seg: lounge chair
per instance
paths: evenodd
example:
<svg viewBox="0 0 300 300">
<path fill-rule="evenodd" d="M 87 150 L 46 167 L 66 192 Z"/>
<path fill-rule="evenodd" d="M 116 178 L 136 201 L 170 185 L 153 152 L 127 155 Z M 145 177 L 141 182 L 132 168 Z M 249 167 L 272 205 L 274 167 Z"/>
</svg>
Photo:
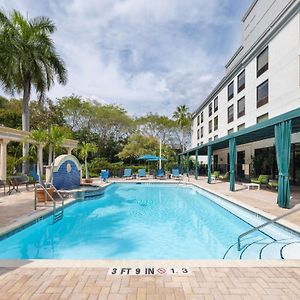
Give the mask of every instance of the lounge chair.
<svg viewBox="0 0 300 300">
<path fill-rule="evenodd" d="M 124 169 L 124 172 L 123 177 L 127 179 L 132 179 L 132 169 L 131 169 L 127 168 L 129 169 Z"/>
<path fill-rule="evenodd" d="M 156 172 L 156 178 L 163 179 L 167 178 L 165 176 L 165 171 L 162 169 L 158 169 Z"/>
<path fill-rule="evenodd" d="M 101 170 L 100 177 L 103 182 L 107 182 L 108 180 L 109 175 L 109 171 L 105 170 Z"/>
<path fill-rule="evenodd" d="M 269 181 L 267 185 L 269 187 L 272 189 L 278 190 L 278 182 L 276 181 L 271 180 L 273 181 Z"/>
<path fill-rule="evenodd" d="M 258 175 L 260 176 L 256 179 L 251 179 L 251 183 L 255 183 L 260 185 L 260 187 L 263 183 L 266 187 L 268 185 L 269 177 L 269 175 Z"/>
<path fill-rule="evenodd" d="M 36 183 L 39 183 L 40 179 L 38 174 L 37 174 L 35 170 L 31 170 L 29 173 L 29 176 L 33 178 L 33 181 L 34 187 Z"/>
<path fill-rule="evenodd" d="M 3 187 L 4 191 L 4 195 L 6 193 L 6 189 L 5 191 L 6 185 L 6 181 L 4 180 L 0 180 L 0 187 Z"/>
<path fill-rule="evenodd" d="M 143 179 L 148 179 L 146 175 L 146 170 L 144 169 L 139 169 L 138 172 L 138 178 Z"/>
<path fill-rule="evenodd" d="M 172 168 L 171 178 L 178 179 L 180 179 L 178 180 L 182 179 L 182 177 L 180 173 L 178 168 L 174 168 L 173 170 Z"/>
<path fill-rule="evenodd" d="M 220 175 L 220 172 L 218 171 L 214 171 L 211 177 L 214 181 L 218 179 L 219 179 Z"/>
<path fill-rule="evenodd" d="M 223 175 L 219 175 L 218 178 L 221 180 L 225 181 L 229 180 L 229 172 L 227 172 Z"/>
</svg>

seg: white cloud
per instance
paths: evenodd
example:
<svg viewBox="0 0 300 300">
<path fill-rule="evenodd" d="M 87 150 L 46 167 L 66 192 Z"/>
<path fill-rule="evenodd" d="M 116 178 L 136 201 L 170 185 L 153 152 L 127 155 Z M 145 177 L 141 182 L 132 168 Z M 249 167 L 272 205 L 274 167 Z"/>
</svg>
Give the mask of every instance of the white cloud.
<svg viewBox="0 0 300 300">
<path fill-rule="evenodd" d="M 117 1 L 107 0 L 50 0 L 44 1 L 26 0 L 22 1 L 16 0 L 6 1 L 0 0 L 0 6 L 8 10 L 14 8 L 29 16 L 48 15 L 56 24 L 58 29 L 54 37 L 57 48 L 66 62 L 69 75 L 68 86 L 55 86 L 49 93 L 50 97 L 55 98 L 69 95 L 73 93 L 108 103 L 118 103 L 132 114 L 143 114 L 150 111 L 171 115 L 178 104 L 187 104 L 191 109 L 195 109 L 210 91 L 212 87 L 221 76 L 225 59 L 238 47 L 239 37 L 229 35 L 236 32 L 235 26 L 239 26 L 240 16 L 235 14 L 228 17 L 228 9 L 233 5 L 239 5 L 233 0 L 191 0 L 187 1 L 177 0 L 121 0 Z M 220 40 L 224 39 L 224 34 L 228 34 L 228 43 L 217 49 Z"/>
</svg>

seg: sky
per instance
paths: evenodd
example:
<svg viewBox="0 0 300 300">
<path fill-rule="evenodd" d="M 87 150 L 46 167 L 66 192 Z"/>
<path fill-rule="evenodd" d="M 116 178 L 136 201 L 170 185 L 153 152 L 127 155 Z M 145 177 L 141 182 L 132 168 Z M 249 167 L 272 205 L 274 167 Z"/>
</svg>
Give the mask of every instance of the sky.
<svg viewBox="0 0 300 300">
<path fill-rule="evenodd" d="M 224 74 L 224 66 L 240 45 L 241 38 L 241 19 L 253 0 L 103 0 L 0 0 L 0 8 L 8 12 L 15 8 L 29 18 L 42 15 L 51 18 L 56 25 L 57 29 L 53 36 L 57 51 L 64 60 L 68 71 L 68 83 L 64 86 L 55 84 L 47 94 L 52 100 L 74 94 L 106 104 L 117 104 L 126 109 L 131 116 L 144 115 L 151 112 L 171 116 L 178 105 L 186 105 L 192 112 L 202 103 Z"/>
</svg>

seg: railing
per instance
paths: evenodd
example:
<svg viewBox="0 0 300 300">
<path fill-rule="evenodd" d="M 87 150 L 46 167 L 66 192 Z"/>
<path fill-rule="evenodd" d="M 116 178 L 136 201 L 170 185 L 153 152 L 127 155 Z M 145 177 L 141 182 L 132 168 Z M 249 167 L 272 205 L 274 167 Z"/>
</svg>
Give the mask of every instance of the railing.
<svg viewBox="0 0 300 300">
<path fill-rule="evenodd" d="M 273 219 L 266 222 L 252 229 L 247 231 L 240 235 L 239 235 L 237 244 L 238 250 L 239 251 L 241 251 L 241 239 L 247 235 L 264 227 L 273 223 L 277 222 L 277 221 L 298 211 L 300 211 L 300 204 L 298 204 L 290 211 Z"/>
<path fill-rule="evenodd" d="M 53 219 L 53 223 L 55 223 L 63 218 L 64 208 L 64 199 L 60 192 L 58 191 L 52 183 L 48 183 L 44 185 L 40 183 L 35 185 L 35 210 L 37 206 L 37 188 L 42 188 L 47 196 L 52 200 L 53 206 L 53 213 L 52 211 Z M 47 187 L 51 187 L 59 197 L 61 201 L 61 205 L 62 206 L 58 207 L 56 205 L 57 200 L 51 195 L 47 189 L 49 188 Z"/>
</svg>

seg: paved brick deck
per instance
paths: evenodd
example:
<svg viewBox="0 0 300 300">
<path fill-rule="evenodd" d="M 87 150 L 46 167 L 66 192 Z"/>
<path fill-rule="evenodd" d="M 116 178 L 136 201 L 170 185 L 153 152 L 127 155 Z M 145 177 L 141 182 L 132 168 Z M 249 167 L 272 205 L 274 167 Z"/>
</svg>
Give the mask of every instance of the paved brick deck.
<svg viewBox="0 0 300 300">
<path fill-rule="evenodd" d="M 192 276 L 173 276 L 169 275 L 149 276 L 117 276 L 107 275 L 108 268 L 34 268 L 26 267 L 16 269 L 0 268 L 0 299 L 74 299 L 145 300 L 156 299 L 160 300 L 209 299 L 268 299 L 272 300 L 281 299 L 300 299 L 300 268 L 271 267 L 198 267 L 192 269 Z"/>
</svg>

